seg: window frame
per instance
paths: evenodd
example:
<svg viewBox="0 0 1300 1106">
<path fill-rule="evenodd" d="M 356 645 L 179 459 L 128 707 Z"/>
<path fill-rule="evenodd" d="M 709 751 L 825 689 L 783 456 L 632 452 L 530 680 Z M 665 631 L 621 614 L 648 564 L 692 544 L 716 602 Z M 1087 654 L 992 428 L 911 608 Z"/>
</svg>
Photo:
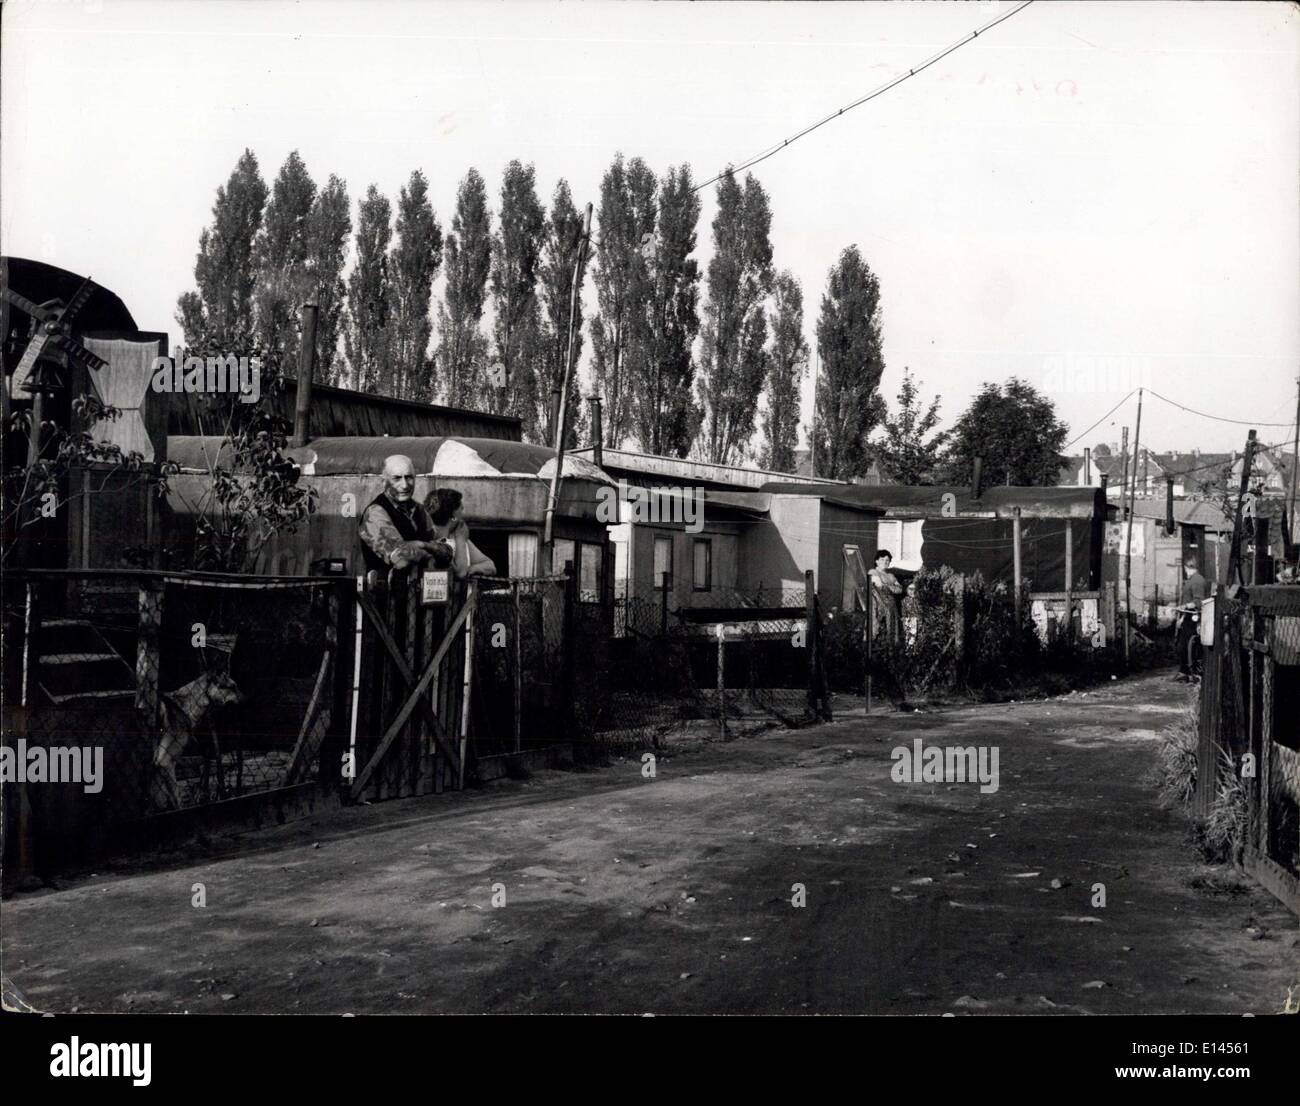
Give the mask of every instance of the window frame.
<svg viewBox="0 0 1300 1106">
<path fill-rule="evenodd" d="M 712 591 L 712 537 L 694 537 L 692 547 L 692 592 L 699 593 Z M 704 575 L 705 581 L 702 587 L 698 581 L 698 564 L 696 559 L 698 551 L 702 546 L 705 552 L 705 570 Z"/>
<path fill-rule="evenodd" d="M 674 535 L 670 532 L 652 532 L 652 577 L 653 591 L 666 591 L 664 573 L 657 570 L 657 551 L 661 542 L 666 543 L 668 551 L 666 573 L 670 580 L 674 577 Z"/>
</svg>

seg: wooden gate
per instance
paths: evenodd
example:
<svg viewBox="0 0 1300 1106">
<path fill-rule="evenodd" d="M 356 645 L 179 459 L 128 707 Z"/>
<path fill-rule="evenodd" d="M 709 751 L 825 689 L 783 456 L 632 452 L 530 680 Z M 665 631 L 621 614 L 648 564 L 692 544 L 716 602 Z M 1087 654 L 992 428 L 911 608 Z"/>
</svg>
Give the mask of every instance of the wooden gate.
<svg viewBox="0 0 1300 1106">
<path fill-rule="evenodd" d="M 352 776 L 351 793 L 353 800 L 374 800 L 427 794 L 464 786 L 470 721 L 478 581 L 452 582 L 446 603 L 423 603 L 421 577 L 417 571 L 393 571 L 383 580 L 375 573 L 358 579 L 356 631 L 358 642 L 349 750 L 345 753 L 344 774 Z"/>
</svg>

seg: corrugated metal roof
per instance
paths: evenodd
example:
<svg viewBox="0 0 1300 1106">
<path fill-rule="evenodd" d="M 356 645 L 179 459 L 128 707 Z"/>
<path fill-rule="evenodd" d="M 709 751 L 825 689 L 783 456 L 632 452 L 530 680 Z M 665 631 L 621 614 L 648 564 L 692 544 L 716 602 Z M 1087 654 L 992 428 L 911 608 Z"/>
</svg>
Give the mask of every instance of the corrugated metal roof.
<svg viewBox="0 0 1300 1106">
<path fill-rule="evenodd" d="M 417 474 L 450 477 L 531 477 L 548 481 L 554 471 L 554 452 L 547 447 L 512 441 L 484 438 L 422 437 L 336 437 L 315 439 L 300 449 L 286 449 L 284 454 L 300 465 L 305 476 L 381 474 L 386 457 L 403 454 L 411 459 Z M 168 440 L 169 459 L 191 471 L 206 471 L 223 446 L 221 437 L 171 436 Z M 563 471 L 565 478 L 580 478 L 613 485 L 613 480 L 587 460 L 566 453 Z"/>
<path fill-rule="evenodd" d="M 1019 507 L 1023 518 L 1091 518 L 1098 511 L 1099 489 L 1088 487 L 994 486 L 986 489 L 978 500 L 972 498 L 970 486 L 844 485 L 823 491 L 798 484 L 772 483 L 764 486 L 761 490 L 789 494 L 820 494 L 831 502 L 843 501 L 845 505 L 881 508 L 888 517 L 937 517 L 942 514 L 945 495 L 953 495 L 957 515 L 1011 517 L 1015 508 Z"/>
</svg>

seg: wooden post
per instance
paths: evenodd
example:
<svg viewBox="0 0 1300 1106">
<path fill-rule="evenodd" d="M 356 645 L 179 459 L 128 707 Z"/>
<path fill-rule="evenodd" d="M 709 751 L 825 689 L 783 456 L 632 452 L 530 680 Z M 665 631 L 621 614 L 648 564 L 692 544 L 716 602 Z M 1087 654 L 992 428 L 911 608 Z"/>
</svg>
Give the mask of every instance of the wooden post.
<svg viewBox="0 0 1300 1106">
<path fill-rule="evenodd" d="M 295 413 L 293 435 L 291 441 L 292 447 L 303 447 L 308 439 L 310 422 L 310 404 L 316 360 L 316 337 L 318 314 L 318 306 L 313 303 L 303 303 L 301 310 L 301 337 L 300 356 L 295 398 Z"/>
<path fill-rule="evenodd" d="M 1016 628 L 1016 635 L 1015 640 L 1018 648 L 1022 614 L 1021 590 L 1022 572 L 1021 526 L 1021 508 L 1017 506 L 1013 511 L 1013 577 L 1014 595 L 1013 599 Z"/>
<path fill-rule="evenodd" d="M 814 604 L 815 598 L 814 575 L 811 569 L 804 572 L 805 586 L 805 647 L 808 652 L 808 663 L 807 710 L 810 716 L 815 719 L 819 716 L 817 700 L 817 650 L 815 638 L 816 630 Z"/>
<path fill-rule="evenodd" d="M 514 618 L 514 645 L 512 665 L 513 673 L 513 722 L 514 752 L 521 752 L 522 697 L 522 626 L 520 584 L 518 580 L 512 580 L 511 584 Z"/>
<path fill-rule="evenodd" d="M 1065 523 L 1065 604 L 1066 626 L 1066 639 L 1068 643 L 1072 643 L 1074 639 L 1073 626 L 1073 556 L 1072 519 L 1066 518 Z"/>
<path fill-rule="evenodd" d="M 576 655 L 576 644 L 574 636 L 575 618 L 575 610 L 577 599 L 577 581 L 574 561 L 565 561 L 564 570 L 565 578 L 563 621 L 564 649 L 564 721 L 566 733 L 572 735 L 576 713 L 575 690 Z"/>
<path fill-rule="evenodd" d="M 1256 439 L 1256 433 L 1253 428 L 1248 433 L 1243 459 L 1242 470 L 1235 513 L 1227 581 L 1227 585 L 1244 584 L 1241 568 L 1241 541 L 1243 506 L 1243 501 L 1248 490 L 1250 474 L 1252 470 Z"/>
<path fill-rule="evenodd" d="M 865 627 L 864 631 L 865 647 L 865 668 L 864 691 L 865 697 L 864 714 L 869 714 L 872 707 L 873 681 L 873 623 L 874 585 L 868 576 L 866 589 L 865 604 Z"/>
<path fill-rule="evenodd" d="M 1140 447 L 1140 434 L 1143 394 L 1143 388 L 1138 389 L 1138 405 L 1134 439 L 1133 483 L 1129 495 L 1129 504 L 1126 521 L 1127 525 L 1125 533 L 1125 602 L 1124 625 L 1124 654 L 1126 669 L 1130 662 L 1131 640 L 1130 624 L 1131 610 L 1131 550 L 1135 500 L 1138 477 L 1137 463 Z"/>
<path fill-rule="evenodd" d="M 1213 644 L 1204 650 L 1202 681 L 1199 689 L 1200 703 L 1198 738 L 1196 787 L 1193 799 L 1192 813 L 1197 819 L 1207 817 L 1217 786 L 1217 763 L 1221 722 L 1222 682 L 1228 650 L 1232 647 L 1225 634 L 1224 603 L 1221 595 L 1212 596 L 1209 614 L 1213 628 Z"/>
<path fill-rule="evenodd" d="M 472 577 L 468 581 L 465 601 L 469 607 L 464 630 L 465 654 L 459 739 L 459 757 L 457 783 L 457 790 L 464 788 L 467 753 L 467 741 L 471 706 L 475 621 L 478 587 L 478 580 Z"/>
<path fill-rule="evenodd" d="M 717 642 L 717 671 L 716 676 L 719 722 L 719 735 L 721 740 L 725 741 L 727 737 L 725 691 L 725 640 L 726 628 L 725 624 L 719 623 L 716 630 Z"/>
</svg>

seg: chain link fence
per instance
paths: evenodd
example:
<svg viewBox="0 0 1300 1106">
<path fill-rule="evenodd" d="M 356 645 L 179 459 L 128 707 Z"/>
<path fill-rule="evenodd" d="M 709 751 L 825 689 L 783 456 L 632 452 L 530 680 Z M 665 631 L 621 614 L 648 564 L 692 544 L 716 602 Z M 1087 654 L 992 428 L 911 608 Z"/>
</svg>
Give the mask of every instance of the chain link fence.
<svg viewBox="0 0 1300 1106">
<path fill-rule="evenodd" d="M 159 816 L 330 777 L 321 755 L 339 704 L 337 645 L 339 598 L 337 581 L 244 579 L 123 572 L 88 573 L 7 572 L 4 600 L 4 743 L 20 768 L 14 781 L 5 781 L 6 852 L 39 847 L 50 857 L 81 853 L 88 838 Z"/>
</svg>

